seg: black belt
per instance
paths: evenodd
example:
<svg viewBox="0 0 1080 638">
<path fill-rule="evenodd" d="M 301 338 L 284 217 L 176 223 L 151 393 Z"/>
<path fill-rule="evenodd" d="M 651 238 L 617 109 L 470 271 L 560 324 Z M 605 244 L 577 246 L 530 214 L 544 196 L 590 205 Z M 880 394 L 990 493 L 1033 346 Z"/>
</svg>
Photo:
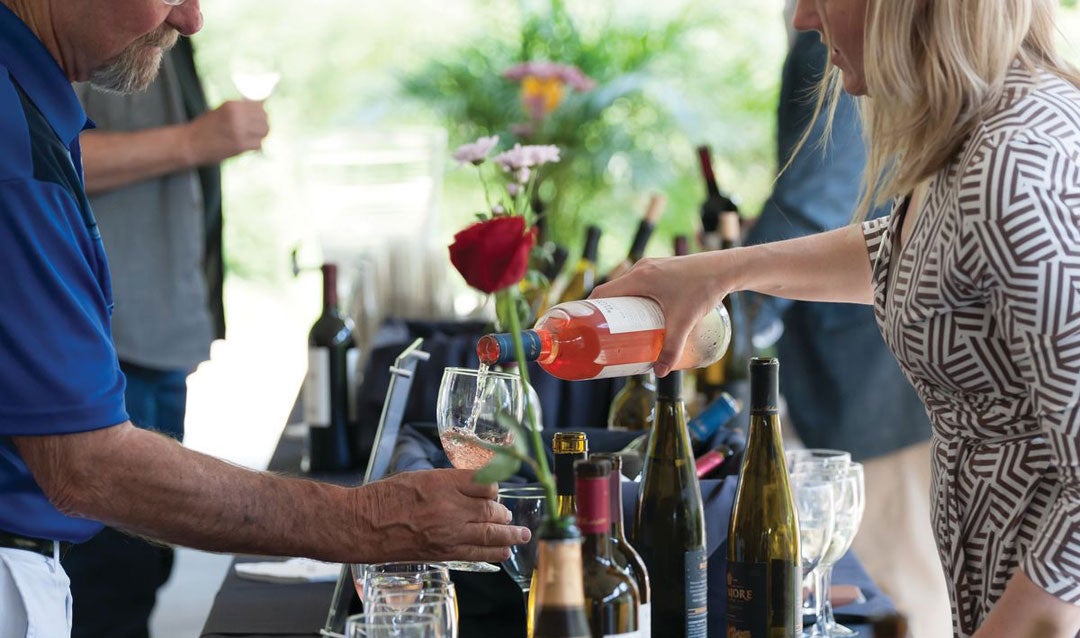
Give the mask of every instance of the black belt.
<svg viewBox="0 0 1080 638">
<path fill-rule="evenodd" d="M 54 541 L 49 540 L 15 535 L 0 531 L 0 547 L 12 548 L 34 552 L 50 558 L 54 556 Z M 72 543 L 64 541 L 60 543 L 60 551 L 61 555 L 65 554 Z"/>
</svg>

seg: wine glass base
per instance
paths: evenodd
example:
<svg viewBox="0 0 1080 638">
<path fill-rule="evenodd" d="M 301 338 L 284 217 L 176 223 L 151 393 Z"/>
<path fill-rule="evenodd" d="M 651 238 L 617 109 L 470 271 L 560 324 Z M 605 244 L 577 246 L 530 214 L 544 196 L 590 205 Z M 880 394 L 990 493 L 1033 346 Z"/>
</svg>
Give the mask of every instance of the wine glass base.
<svg viewBox="0 0 1080 638">
<path fill-rule="evenodd" d="M 833 624 L 828 627 L 825 633 L 829 638 L 851 638 L 859 636 L 859 632 L 853 630 L 843 625 L 834 622 Z"/>
<path fill-rule="evenodd" d="M 490 573 L 501 571 L 501 566 L 490 563 L 467 561 L 445 561 L 444 563 L 449 570 L 456 571 Z"/>
</svg>

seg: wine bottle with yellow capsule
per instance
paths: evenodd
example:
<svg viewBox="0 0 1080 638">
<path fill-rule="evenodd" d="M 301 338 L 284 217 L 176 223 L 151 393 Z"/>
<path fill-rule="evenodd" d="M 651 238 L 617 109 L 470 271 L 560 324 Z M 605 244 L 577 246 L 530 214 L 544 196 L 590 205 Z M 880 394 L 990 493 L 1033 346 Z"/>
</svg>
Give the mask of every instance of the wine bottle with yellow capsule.
<svg viewBox="0 0 1080 638">
<path fill-rule="evenodd" d="M 576 487 L 574 471 L 574 463 L 579 460 L 587 459 L 588 453 L 588 445 L 585 433 L 581 432 L 560 431 L 554 434 L 552 447 L 554 456 L 554 469 L 556 481 L 557 503 L 557 510 L 560 517 L 572 516 L 576 515 Z"/>
<path fill-rule="evenodd" d="M 779 414 L 778 361 L 774 358 L 755 358 L 750 361 L 750 427 L 729 525 L 727 567 L 727 634 L 755 638 L 791 638 L 800 636 L 802 630 L 800 540 L 796 510 L 790 486 L 782 443 Z"/>
<path fill-rule="evenodd" d="M 694 467 L 694 458 L 686 421 L 685 406 L 681 397 L 683 373 L 675 371 L 658 380 L 656 412 L 647 450 L 635 518 L 633 541 L 645 563 L 652 584 L 651 627 L 652 636 L 671 638 L 707 638 L 707 558 L 703 502 Z"/>
</svg>

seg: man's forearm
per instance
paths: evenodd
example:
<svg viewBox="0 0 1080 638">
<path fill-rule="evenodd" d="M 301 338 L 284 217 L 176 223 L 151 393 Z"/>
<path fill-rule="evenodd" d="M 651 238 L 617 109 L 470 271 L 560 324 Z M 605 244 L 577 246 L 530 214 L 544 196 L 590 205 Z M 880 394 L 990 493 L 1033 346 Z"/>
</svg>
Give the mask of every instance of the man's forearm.
<svg viewBox="0 0 1080 638">
<path fill-rule="evenodd" d="M 57 507 L 67 513 L 98 520 L 144 536 L 210 551 L 297 555 L 343 561 L 359 558 L 349 551 L 363 527 L 353 515 L 362 496 L 355 490 L 248 470 L 187 449 L 167 438 L 126 424 L 93 432 L 45 437 L 20 437 L 16 444 L 44 490 Z"/>
<path fill-rule="evenodd" d="M 128 132 L 104 131 L 88 131 L 80 135 L 87 192 L 92 195 L 193 167 L 195 163 L 184 125 L 173 125 Z"/>
</svg>

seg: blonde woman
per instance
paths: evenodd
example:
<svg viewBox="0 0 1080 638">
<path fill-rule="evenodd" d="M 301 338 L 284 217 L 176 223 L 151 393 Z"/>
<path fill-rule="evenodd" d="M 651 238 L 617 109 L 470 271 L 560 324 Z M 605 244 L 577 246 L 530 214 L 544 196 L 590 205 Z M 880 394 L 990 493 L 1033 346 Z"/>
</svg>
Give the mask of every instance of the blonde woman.
<svg viewBox="0 0 1080 638">
<path fill-rule="evenodd" d="M 1056 0 L 799 0 L 793 21 L 797 29 L 818 31 L 831 50 L 832 76 L 842 90 L 861 97 L 869 152 L 860 216 L 876 203 L 896 199 L 891 216 L 808 237 L 723 252 L 640 262 L 628 275 L 597 289 L 593 296 L 642 295 L 656 299 L 665 310 L 670 328 L 656 373 L 663 375 L 678 358 L 690 326 L 729 291 L 750 290 L 794 299 L 872 304 L 884 337 L 924 402 L 934 428 L 932 486 L 935 537 L 949 587 L 955 635 L 982 638 L 1078 635 L 1080 622 L 1080 73 L 1063 61 L 1054 46 Z"/>
</svg>

